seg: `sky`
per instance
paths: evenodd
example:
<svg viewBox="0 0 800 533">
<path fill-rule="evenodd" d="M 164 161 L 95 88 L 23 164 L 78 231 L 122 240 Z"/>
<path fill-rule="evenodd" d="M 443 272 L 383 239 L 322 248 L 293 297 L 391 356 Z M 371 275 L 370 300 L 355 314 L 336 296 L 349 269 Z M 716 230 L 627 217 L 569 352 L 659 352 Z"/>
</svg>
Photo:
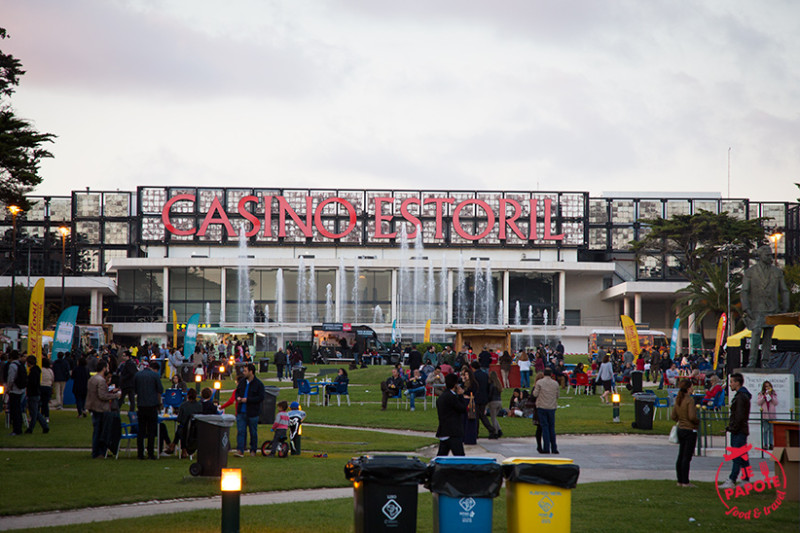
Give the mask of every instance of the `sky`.
<svg viewBox="0 0 800 533">
<path fill-rule="evenodd" d="M 674 195 L 703 192 L 762 201 L 796 201 L 800 192 L 800 81 L 800 4 L 794 0 L 724 0 L 718 1 L 482 0 L 227 0 L 3 0 L 1 24 L 10 34 L 0 48 L 21 60 L 27 72 L 11 101 L 18 115 L 58 137 L 50 149 L 55 157 L 43 162 L 37 194 L 67 194 L 74 189 L 133 190 L 140 185 L 385 189 L 589 191 L 594 196 L 609 191 L 667 191 Z"/>
</svg>

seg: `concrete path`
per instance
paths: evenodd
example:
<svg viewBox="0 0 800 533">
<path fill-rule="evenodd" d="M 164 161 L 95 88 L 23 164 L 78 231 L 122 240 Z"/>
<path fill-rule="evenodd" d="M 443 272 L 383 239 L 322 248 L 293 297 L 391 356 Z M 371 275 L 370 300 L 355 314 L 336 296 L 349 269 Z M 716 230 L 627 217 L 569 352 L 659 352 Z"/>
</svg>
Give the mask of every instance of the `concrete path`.
<svg viewBox="0 0 800 533">
<path fill-rule="evenodd" d="M 668 442 L 666 436 L 634 435 L 565 435 L 558 437 L 560 456 L 538 456 L 534 438 L 505 438 L 497 440 L 480 439 L 479 444 L 466 447 L 468 456 L 490 456 L 500 460 L 511 457 L 571 458 L 581 469 L 579 483 L 626 480 L 675 480 L 675 463 L 678 447 Z M 112 520 L 220 507 L 220 497 L 141 502 L 133 504 L 42 513 L 0 518 L 0 530 L 5 530 L 91 522 L 100 520 Z M 312 501 L 352 497 L 352 488 L 333 488 L 247 494 L 242 495 L 241 505 L 264 505 L 289 502 Z M 713 482 L 722 462 L 722 457 L 694 457 L 691 468 L 691 479 L 695 481 Z M 433 437 L 433 433 L 427 432 L 352 427 L 356 429 L 398 434 Z M 419 455 L 430 457 L 436 454 L 436 445 L 419 450 Z M 751 461 L 756 472 L 763 460 L 753 457 Z M 723 475 L 729 472 L 729 463 L 721 467 Z"/>
</svg>

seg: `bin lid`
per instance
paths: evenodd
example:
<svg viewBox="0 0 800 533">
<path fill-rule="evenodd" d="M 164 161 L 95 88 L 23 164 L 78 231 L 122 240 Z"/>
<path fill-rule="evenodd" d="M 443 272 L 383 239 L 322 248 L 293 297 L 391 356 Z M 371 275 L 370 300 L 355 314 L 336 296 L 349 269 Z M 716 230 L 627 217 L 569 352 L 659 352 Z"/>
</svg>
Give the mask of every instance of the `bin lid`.
<svg viewBox="0 0 800 533">
<path fill-rule="evenodd" d="M 278 396 L 280 392 L 280 388 L 279 387 L 271 386 L 265 386 L 264 388 L 266 393 L 276 397 Z"/>
<path fill-rule="evenodd" d="M 502 486 L 503 478 L 503 467 L 490 457 L 437 457 L 429 463 L 425 487 L 435 493 L 453 498 L 492 498 L 497 497 Z"/>
<path fill-rule="evenodd" d="M 651 392 L 644 392 L 642 393 L 637 393 L 633 394 L 634 399 L 637 401 L 654 403 L 657 397 L 655 393 Z"/>
<path fill-rule="evenodd" d="M 368 481 L 388 485 L 416 485 L 424 481 L 427 466 L 417 458 L 400 455 L 366 455 L 351 459 L 344 467 L 345 477 L 352 481 Z"/>
<path fill-rule="evenodd" d="M 236 421 L 236 417 L 233 415 L 208 415 L 196 414 L 194 416 L 195 420 L 205 423 L 221 427 L 232 427 Z"/>
<path fill-rule="evenodd" d="M 535 463 L 560 465 L 561 464 L 572 464 L 574 460 L 567 458 L 551 458 L 553 459 L 536 457 L 510 457 L 501 462 L 503 465 L 510 464 L 537 464 Z"/>
<path fill-rule="evenodd" d="M 580 470 L 578 465 L 572 464 L 571 459 L 566 462 L 558 462 L 558 460 L 546 460 L 537 462 L 504 462 L 503 469 L 504 475 L 509 482 L 519 482 L 540 485 L 548 485 L 568 489 L 576 488 Z"/>
</svg>

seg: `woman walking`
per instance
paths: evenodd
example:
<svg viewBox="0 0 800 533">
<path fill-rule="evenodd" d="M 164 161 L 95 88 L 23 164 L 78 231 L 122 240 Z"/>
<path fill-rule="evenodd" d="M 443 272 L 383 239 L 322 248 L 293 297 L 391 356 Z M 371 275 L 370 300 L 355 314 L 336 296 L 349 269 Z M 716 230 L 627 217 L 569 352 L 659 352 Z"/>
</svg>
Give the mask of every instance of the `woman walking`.
<svg viewBox="0 0 800 533">
<path fill-rule="evenodd" d="M 693 387 L 690 379 L 683 379 L 680 383 L 678 392 L 672 412 L 672 419 L 677 422 L 679 449 L 676 465 L 677 481 L 677 486 L 694 488 L 696 486 L 689 482 L 689 475 L 690 465 L 697 439 L 697 431 L 699 424 L 696 408 L 692 395 Z"/>
<path fill-rule="evenodd" d="M 494 429 L 494 438 L 491 434 L 489 439 L 502 437 L 502 432 L 497 417 L 498 414 L 502 408 L 502 398 L 501 396 L 503 387 L 495 371 L 491 371 L 489 374 L 489 401 L 487 405 L 487 409 L 490 415 L 492 425 Z"/>
<path fill-rule="evenodd" d="M 612 386 L 614 382 L 614 378 L 613 367 L 608 354 L 603 357 L 603 361 L 598 371 L 597 380 L 598 383 L 602 384 L 604 391 L 601 397 L 602 403 L 606 404 L 611 403 L 607 400 L 607 396 L 611 394 Z"/>
<path fill-rule="evenodd" d="M 522 389 L 526 389 L 530 388 L 531 362 L 528 355 L 525 351 L 521 351 L 519 355 L 518 363 L 520 371 L 520 386 Z"/>
</svg>

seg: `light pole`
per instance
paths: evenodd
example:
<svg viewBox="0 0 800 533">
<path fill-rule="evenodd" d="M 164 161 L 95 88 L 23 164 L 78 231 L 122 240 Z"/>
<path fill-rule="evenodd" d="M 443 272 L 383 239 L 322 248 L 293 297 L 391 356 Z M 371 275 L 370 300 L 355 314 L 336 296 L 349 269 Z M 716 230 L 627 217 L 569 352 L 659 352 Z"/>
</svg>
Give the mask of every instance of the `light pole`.
<svg viewBox="0 0 800 533">
<path fill-rule="evenodd" d="M 777 267 L 778 263 L 778 243 L 785 234 L 776 229 L 769 237 L 770 241 L 774 244 L 774 250 L 775 264 Z"/>
<path fill-rule="evenodd" d="M 12 238 L 11 271 L 11 323 L 16 325 L 15 306 L 15 284 L 16 262 L 16 233 L 17 229 L 16 224 L 16 217 L 22 210 L 18 205 L 10 205 L 7 209 L 11 212 L 12 218 Z"/>
<path fill-rule="evenodd" d="M 66 226 L 61 226 L 57 229 L 61 235 L 62 239 L 62 255 L 61 284 L 61 311 L 65 310 L 64 309 L 65 303 L 65 244 L 67 236 L 70 234 L 70 229 Z"/>
</svg>

